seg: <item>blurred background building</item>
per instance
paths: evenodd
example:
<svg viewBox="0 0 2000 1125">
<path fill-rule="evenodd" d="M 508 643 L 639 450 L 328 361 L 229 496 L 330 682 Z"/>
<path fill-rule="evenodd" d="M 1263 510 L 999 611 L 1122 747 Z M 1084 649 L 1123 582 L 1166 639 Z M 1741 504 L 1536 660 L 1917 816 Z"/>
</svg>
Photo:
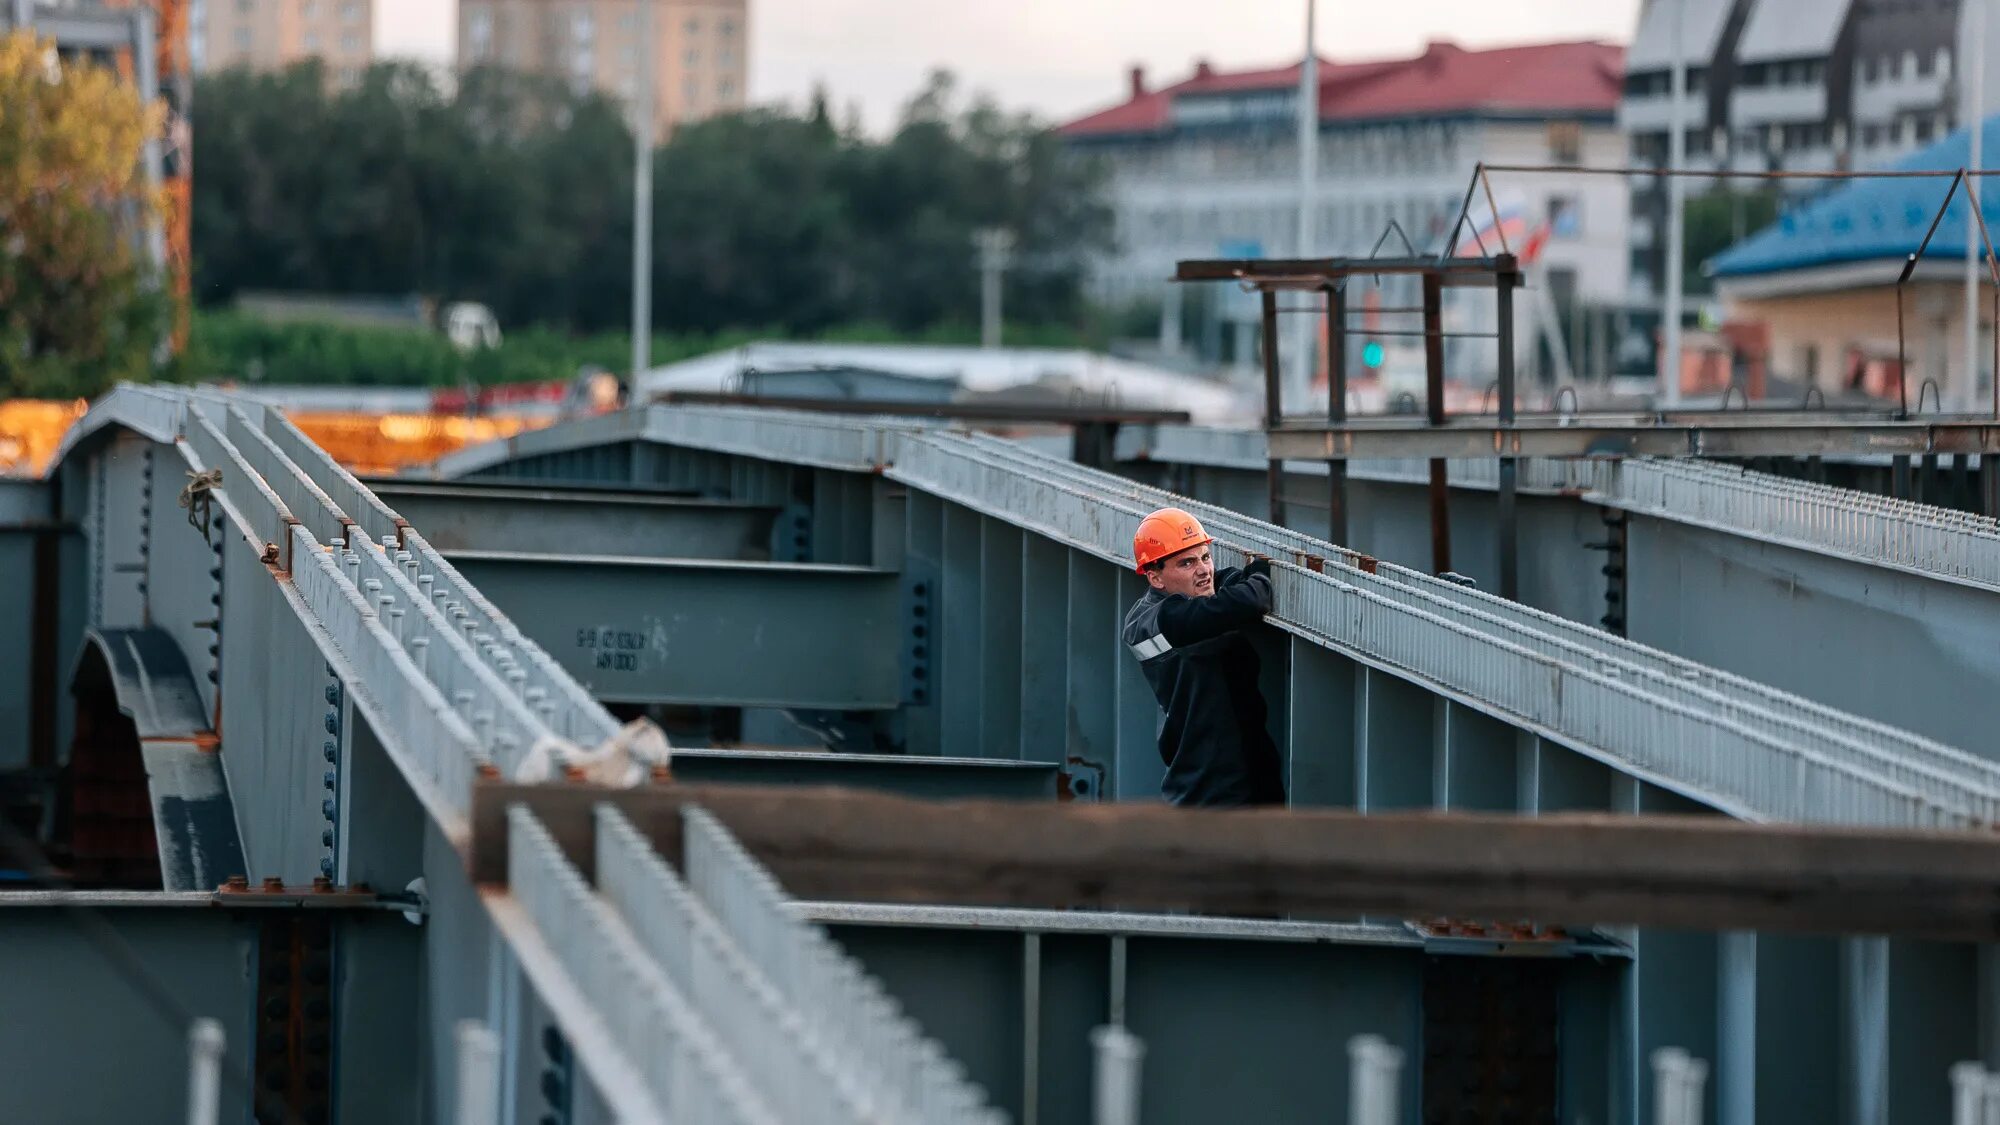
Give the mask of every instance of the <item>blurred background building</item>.
<svg viewBox="0 0 2000 1125">
<path fill-rule="evenodd" d="M 595 88 L 625 102 L 636 96 L 640 56 L 639 4 L 634 0 L 459 0 L 458 56 L 460 67 L 493 64 L 565 78 L 579 90 Z M 652 12 L 653 118 L 657 136 L 664 137 L 676 124 L 743 109 L 746 104 L 749 41 L 747 0 L 660 0 Z"/>
<path fill-rule="evenodd" d="M 190 48 L 196 71 L 240 66 L 256 69 L 277 69 L 306 58 L 319 57 L 338 81 L 351 82 L 374 59 L 375 0 L 195 0 L 192 6 Z"/>
</svg>

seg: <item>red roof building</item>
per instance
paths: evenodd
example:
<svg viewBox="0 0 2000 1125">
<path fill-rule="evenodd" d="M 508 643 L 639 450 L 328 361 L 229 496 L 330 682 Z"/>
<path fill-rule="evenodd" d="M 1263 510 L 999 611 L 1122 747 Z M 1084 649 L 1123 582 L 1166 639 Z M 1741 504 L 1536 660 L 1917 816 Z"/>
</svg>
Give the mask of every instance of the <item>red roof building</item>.
<svg viewBox="0 0 2000 1125">
<path fill-rule="evenodd" d="M 1470 50 L 1445 42 L 1432 42 L 1421 55 L 1403 59 L 1360 62 L 1319 61 L 1320 116 L 1323 121 L 1365 121 L 1460 115 L 1552 116 L 1577 115 L 1612 117 L 1622 92 L 1624 48 L 1599 42 L 1568 42 Z M 1298 88 L 1299 65 L 1220 73 L 1203 60 L 1184 80 L 1154 90 L 1146 87 L 1142 70 L 1133 68 L 1129 97 L 1122 103 L 1084 116 L 1059 127 L 1062 134 L 1076 138 L 1163 133 L 1175 123 L 1173 109 L 1177 100 L 1268 91 L 1289 95 Z"/>
<path fill-rule="evenodd" d="M 1255 306 L 1220 290 L 1197 298 L 1184 319 L 1169 281 L 1176 261 L 1184 258 L 1363 254 L 1439 252 L 1457 227 L 1472 170 L 1479 164 L 1616 166 L 1624 162 L 1627 146 L 1616 121 L 1624 84 L 1624 48 L 1599 42 L 1546 43 L 1474 50 L 1436 41 L 1411 57 L 1364 61 L 1319 60 L 1317 176 L 1310 201 L 1301 199 L 1297 104 L 1300 64 L 1224 72 L 1201 60 L 1185 78 L 1156 88 L 1134 67 L 1125 99 L 1058 127 L 1070 148 L 1103 164 L 1117 248 L 1090 263 L 1094 291 L 1108 305 L 1162 304 L 1162 347 L 1193 339 L 1209 360 L 1248 363 Z M 1627 285 L 1629 192 L 1618 177 L 1553 174 L 1492 176 L 1500 223 L 1480 193 L 1473 206 L 1472 228 L 1512 230 L 1542 250 L 1531 271 L 1537 298 L 1564 309 L 1622 301 Z M 1490 346 L 1476 340 L 1450 361 L 1471 372 L 1498 362 Z M 1389 278 L 1378 295 L 1386 306 L 1410 305 L 1417 299 Z M 1523 300 L 1516 316 L 1546 312 Z"/>
</svg>

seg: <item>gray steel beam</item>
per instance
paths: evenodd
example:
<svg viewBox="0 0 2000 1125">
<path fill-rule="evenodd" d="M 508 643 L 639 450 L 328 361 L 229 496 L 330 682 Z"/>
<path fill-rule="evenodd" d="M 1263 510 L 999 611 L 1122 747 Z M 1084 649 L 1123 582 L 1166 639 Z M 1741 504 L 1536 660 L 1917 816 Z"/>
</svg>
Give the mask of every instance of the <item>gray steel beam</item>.
<svg viewBox="0 0 2000 1125">
<path fill-rule="evenodd" d="M 1161 712 L 1157 698 L 1140 664 L 1122 642 L 1124 620 L 1129 608 L 1149 590 L 1147 582 L 1127 567 L 1116 570 L 1116 595 L 1110 619 L 1093 628 L 1091 656 L 1113 662 L 1113 794 L 1121 801 L 1158 801 L 1166 770 L 1159 746 Z"/>
<path fill-rule="evenodd" d="M 1384 420 L 1351 421 L 1340 428 L 1294 420 L 1270 431 L 1268 450 L 1272 459 L 1317 461 L 1413 458 L 1538 457 L 1709 457 L 1806 456 L 1851 453 L 1950 454 L 2000 452 L 2000 425 L 1988 420 L 1831 421 L 1816 416 L 1787 420 L 1761 418 L 1752 412 L 1696 420 L 1578 416 L 1547 416 L 1520 420 L 1507 427 L 1464 416 L 1436 426 Z"/>
<path fill-rule="evenodd" d="M 933 647 L 938 660 L 939 703 L 942 713 L 943 746 L 979 746 L 982 741 L 984 695 L 982 685 L 983 664 L 1002 655 L 988 650 L 980 637 L 982 584 L 981 516 L 976 512 L 958 504 L 944 504 L 942 514 L 942 566 L 937 599 L 937 624 Z"/>
<path fill-rule="evenodd" d="M 608 701 L 862 710 L 896 708 L 902 699 L 897 654 L 900 612 L 899 576 L 867 568 L 823 565 L 460 552 L 447 556 L 456 568 L 595 696 Z"/>
<path fill-rule="evenodd" d="M 1437 808 L 1468 811 L 1514 811 L 1516 803 L 1516 729 L 1440 696 L 1434 699 L 1436 728 L 1433 736 L 1439 757 L 1432 771 Z"/>
<path fill-rule="evenodd" d="M 644 494 L 504 486 L 377 482 L 372 490 L 439 551 L 482 550 L 678 558 L 761 560 L 772 556 L 771 534 L 778 509 L 771 506 Z"/>
<path fill-rule="evenodd" d="M 1430 807 L 1433 799 L 1433 696 L 1419 685 L 1373 668 L 1362 668 L 1357 686 L 1355 711 L 1358 808 L 1365 813 Z"/>
<path fill-rule="evenodd" d="M 1345 656 L 1303 638 L 1292 637 L 1289 669 L 1292 681 L 1287 694 L 1290 737 L 1284 748 L 1288 754 L 1288 795 L 1292 807 L 1356 807 L 1357 797 L 1359 730 L 1357 701 L 1358 688 L 1368 670 Z"/>
<path fill-rule="evenodd" d="M 1019 758 L 1061 764 L 1067 755 L 1067 708 L 1070 590 L 1067 549 L 1041 536 L 1021 536 L 1022 558 L 1015 607 L 1021 619 L 1018 629 L 1021 645 L 1020 695 L 1015 703 L 1021 724 Z"/>
<path fill-rule="evenodd" d="M 1115 785 L 1119 663 L 1131 660 L 1128 653 L 1114 651 L 1125 607 L 1119 603 L 1117 575 L 1080 552 L 1067 550 L 1068 605 L 1065 702 L 1066 736 L 1065 759 L 1085 791 L 1077 795 L 1108 799 L 1119 795 Z"/>
<path fill-rule="evenodd" d="M 903 577 L 909 617 L 899 632 L 907 657 L 907 705 L 903 713 L 906 749 L 913 754 L 942 754 L 944 740 L 939 620 L 944 551 L 943 504 L 934 498 L 913 491 L 904 499 Z"/>
<path fill-rule="evenodd" d="M 1014 758 L 1022 755 L 1024 638 L 1027 629 L 1052 633 L 1057 620 L 1045 611 L 1039 585 L 1032 590 L 1024 584 L 1024 534 L 1010 524 L 983 518 L 979 522 L 981 569 L 979 642 L 983 655 L 980 673 L 981 704 L 978 747 L 980 755 L 990 758 Z M 1042 705 L 1040 701 L 1029 701 L 1030 706 Z"/>
<path fill-rule="evenodd" d="M 1052 800 L 1057 796 L 1058 769 L 1055 763 L 968 758 L 811 752 L 807 751 L 679 748 L 675 750 L 671 767 L 676 780 L 688 784 L 833 785 L 935 799 L 997 799 Z"/>
<path fill-rule="evenodd" d="M 135 991 L 143 983 L 111 968 L 108 951 L 85 935 L 65 910 L 9 909 L 4 917 L 6 955 L 0 958 L 4 1050 L 0 1050 L 0 1088 L 5 1090 L 6 1117 L 22 1121 L 141 1121 L 175 1117 L 161 1107 L 184 1105 L 189 1080 L 188 1030 Z M 226 1043 L 226 1066 L 239 1075 L 248 1072 L 257 1041 L 252 1033 L 259 916 L 239 911 L 94 907 L 94 927 L 118 940 L 145 981 L 183 1011 L 222 1022 Z M 222 1120 L 249 1120 L 249 1103 L 240 1081 L 222 1086 Z"/>
</svg>

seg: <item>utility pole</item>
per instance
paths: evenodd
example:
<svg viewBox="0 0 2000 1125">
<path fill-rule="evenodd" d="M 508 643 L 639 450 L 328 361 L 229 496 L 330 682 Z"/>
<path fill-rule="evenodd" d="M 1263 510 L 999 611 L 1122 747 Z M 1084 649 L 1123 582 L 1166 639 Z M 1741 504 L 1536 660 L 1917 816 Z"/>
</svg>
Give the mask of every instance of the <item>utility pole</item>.
<svg viewBox="0 0 2000 1125">
<path fill-rule="evenodd" d="M 1985 8 L 1986 0 L 1966 0 L 1965 41 L 1959 53 L 1960 65 L 1965 69 L 1964 106 L 1961 116 L 1969 131 L 1969 168 L 1976 172 L 1982 168 Z M 1980 365 L 1979 342 L 1979 269 L 1982 246 L 1977 236 L 1977 224 L 1969 213 L 1966 226 L 1964 273 L 1965 288 L 1963 377 L 1955 381 L 1954 408 L 1960 412 L 1971 411 Z M 1981 176 L 1969 176 L 1965 184 L 1969 204 L 1975 211 L 1981 206 Z"/>
<path fill-rule="evenodd" d="M 1681 325 L 1683 300 L 1685 187 L 1679 173 L 1685 161 L 1685 112 L 1687 60 L 1684 56 L 1684 25 L 1687 0 L 1655 0 L 1673 4 L 1671 56 L 1670 109 L 1666 187 L 1667 199 L 1666 259 L 1664 268 L 1663 349 L 1658 405 L 1667 409 L 1679 406 L 1683 346 Z"/>
<path fill-rule="evenodd" d="M 633 114 L 635 174 L 633 250 L 631 372 L 627 385 L 636 402 L 641 377 L 650 367 L 652 240 L 652 164 L 655 115 L 654 110 L 653 76 L 655 45 L 652 21 L 653 0 L 638 0 L 638 62 Z"/>
<path fill-rule="evenodd" d="M 1014 240 L 1012 233 L 1004 228 L 992 227 L 975 230 L 973 238 L 978 254 L 978 267 L 981 272 L 982 321 L 981 346 L 988 349 L 998 348 L 1001 343 L 1002 328 L 1001 309 L 1001 274 L 1009 267 Z"/>
<path fill-rule="evenodd" d="M 1306 27 L 1300 77 L 1297 129 L 1299 151 L 1297 233 L 1297 257 L 1306 258 L 1312 255 L 1317 172 L 1317 139 L 1319 127 L 1317 64 L 1315 37 L 1316 0 L 1305 0 Z M 1311 383 L 1314 329 L 1318 318 L 1310 316 L 1297 316 L 1296 361 L 1290 382 L 1294 386 L 1293 403 L 1302 404 Z"/>
</svg>

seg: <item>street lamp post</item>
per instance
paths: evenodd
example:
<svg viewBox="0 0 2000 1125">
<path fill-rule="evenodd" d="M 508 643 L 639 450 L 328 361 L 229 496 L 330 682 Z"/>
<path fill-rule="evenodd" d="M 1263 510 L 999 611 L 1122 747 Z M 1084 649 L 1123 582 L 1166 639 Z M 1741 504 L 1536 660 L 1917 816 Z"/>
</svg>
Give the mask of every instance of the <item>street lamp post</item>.
<svg viewBox="0 0 2000 1125">
<path fill-rule="evenodd" d="M 1682 331 L 1685 187 L 1679 173 L 1685 162 L 1685 111 L 1687 62 L 1684 56 L 1684 19 L 1688 0 L 1662 0 L 1673 4 L 1671 53 L 1670 106 L 1666 187 L 1667 199 L 1666 261 L 1664 271 L 1663 338 L 1663 361 L 1660 376 L 1660 404 L 1664 409 L 1679 406 L 1683 346 Z"/>
<path fill-rule="evenodd" d="M 634 181 L 631 372 L 628 385 L 636 396 L 639 382 L 650 365 L 652 240 L 652 167 L 654 126 L 652 0 L 638 0 L 638 60 L 633 109 L 634 152 Z"/>
</svg>

